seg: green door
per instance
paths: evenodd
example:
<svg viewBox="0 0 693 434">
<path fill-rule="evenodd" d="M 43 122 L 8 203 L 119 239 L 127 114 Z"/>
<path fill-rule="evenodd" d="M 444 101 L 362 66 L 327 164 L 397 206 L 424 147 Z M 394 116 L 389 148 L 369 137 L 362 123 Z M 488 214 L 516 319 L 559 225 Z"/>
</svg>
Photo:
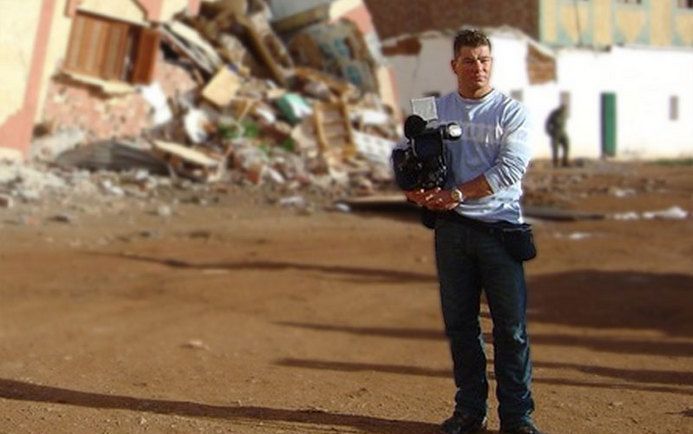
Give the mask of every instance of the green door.
<svg viewBox="0 0 693 434">
<path fill-rule="evenodd" d="M 617 120 L 616 115 L 616 93 L 601 93 L 601 145 L 602 157 L 612 157 L 616 155 L 616 124 Z"/>
</svg>

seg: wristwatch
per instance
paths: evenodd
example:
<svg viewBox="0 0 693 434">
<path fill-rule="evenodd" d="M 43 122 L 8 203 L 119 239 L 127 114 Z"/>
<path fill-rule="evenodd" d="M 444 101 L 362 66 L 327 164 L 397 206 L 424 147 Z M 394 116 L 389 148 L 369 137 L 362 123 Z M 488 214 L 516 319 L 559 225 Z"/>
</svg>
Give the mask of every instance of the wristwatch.
<svg viewBox="0 0 693 434">
<path fill-rule="evenodd" d="M 464 194 L 457 188 L 453 188 L 451 191 L 450 196 L 451 194 L 451 199 L 455 201 L 456 202 L 462 202 L 464 199 Z"/>
</svg>

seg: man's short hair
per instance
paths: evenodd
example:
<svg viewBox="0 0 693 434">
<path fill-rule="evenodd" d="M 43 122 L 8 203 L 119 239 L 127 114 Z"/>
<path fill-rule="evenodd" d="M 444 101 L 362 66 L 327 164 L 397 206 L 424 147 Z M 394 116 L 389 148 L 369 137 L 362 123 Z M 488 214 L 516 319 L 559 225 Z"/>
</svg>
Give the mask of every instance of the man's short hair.
<svg viewBox="0 0 693 434">
<path fill-rule="evenodd" d="M 453 50 L 453 56 L 457 56 L 460 48 L 463 47 L 467 47 L 476 48 L 482 46 L 488 46 L 491 51 L 492 46 L 490 41 L 486 34 L 479 30 L 473 29 L 466 29 L 458 32 L 454 39 Z"/>
</svg>

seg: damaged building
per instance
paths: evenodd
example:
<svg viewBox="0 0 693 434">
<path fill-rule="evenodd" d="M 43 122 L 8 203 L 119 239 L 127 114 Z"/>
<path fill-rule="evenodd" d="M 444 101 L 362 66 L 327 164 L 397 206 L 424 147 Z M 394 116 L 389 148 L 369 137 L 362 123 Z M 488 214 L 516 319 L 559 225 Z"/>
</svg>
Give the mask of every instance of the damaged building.
<svg viewBox="0 0 693 434">
<path fill-rule="evenodd" d="M 5 158 L 51 160 L 62 156 L 61 161 L 91 169 L 125 170 L 144 161 L 151 168 L 149 157 L 155 157 L 178 175 L 198 181 L 218 181 L 228 169 L 240 171 L 245 180 L 257 184 L 266 181 L 289 186 L 317 184 L 342 191 L 354 185 L 363 194 L 373 190 L 372 182 L 388 182 L 390 175 L 387 169 L 389 151 L 400 133 L 400 120 L 393 71 L 384 64 L 370 15 L 362 0 L 341 0 L 329 3 L 293 2 L 290 8 L 259 0 L 126 0 L 115 2 L 100 0 L 45 0 L 33 3 L 8 5 L 2 18 L 5 36 L 30 35 L 34 37 L 2 43 L 6 81 L 1 85 L 3 106 L 0 116 L 0 156 Z M 111 151 L 105 165 L 87 159 Z M 316 177 L 328 177 L 329 183 Z"/>
<path fill-rule="evenodd" d="M 544 121 L 551 110 L 563 102 L 569 106 L 568 132 L 571 138 L 571 154 L 576 157 L 663 158 L 690 157 L 693 153 L 693 74 L 693 3 L 685 0 L 648 1 L 632 0 L 599 0 L 589 1 L 535 0 L 523 2 L 459 0 L 412 0 L 404 7 L 394 7 L 388 0 L 366 0 L 382 42 L 384 54 L 396 72 L 401 110 L 407 112 L 410 98 L 446 93 L 454 89 L 454 78 L 447 67 L 451 54 L 451 39 L 460 27 L 481 27 L 489 32 L 494 48 L 494 86 L 526 104 L 534 118 L 533 152 L 536 158 L 547 158 L 550 154 L 549 138 L 544 131 Z"/>
</svg>

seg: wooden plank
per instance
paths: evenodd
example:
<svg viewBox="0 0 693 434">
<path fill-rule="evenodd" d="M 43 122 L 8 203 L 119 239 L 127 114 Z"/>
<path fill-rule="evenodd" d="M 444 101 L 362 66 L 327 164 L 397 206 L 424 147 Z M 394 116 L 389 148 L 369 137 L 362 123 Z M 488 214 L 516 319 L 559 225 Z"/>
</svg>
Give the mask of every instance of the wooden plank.
<svg viewBox="0 0 693 434">
<path fill-rule="evenodd" d="M 206 99 L 219 107 L 227 107 L 241 86 L 240 77 L 229 69 L 228 67 L 222 67 L 202 91 L 202 96 Z"/>
<path fill-rule="evenodd" d="M 149 84 L 153 79 L 160 39 L 160 35 L 156 30 L 144 28 L 141 30 L 135 57 L 134 66 L 131 81 L 138 84 Z"/>
<path fill-rule="evenodd" d="M 210 168 L 217 168 L 221 163 L 220 161 L 209 156 L 201 152 L 177 143 L 157 140 L 153 142 L 155 150 L 170 154 L 182 159 L 186 162 L 203 167 Z"/>
<path fill-rule="evenodd" d="M 83 37 L 85 30 L 85 20 L 83 16 L 78 13 L 73 20 L 68 46 L 67 53 L 65 59 L 65 64 L 64 69 L 69 70 L 77 71 L 78 69 Z"/>
</svg>

